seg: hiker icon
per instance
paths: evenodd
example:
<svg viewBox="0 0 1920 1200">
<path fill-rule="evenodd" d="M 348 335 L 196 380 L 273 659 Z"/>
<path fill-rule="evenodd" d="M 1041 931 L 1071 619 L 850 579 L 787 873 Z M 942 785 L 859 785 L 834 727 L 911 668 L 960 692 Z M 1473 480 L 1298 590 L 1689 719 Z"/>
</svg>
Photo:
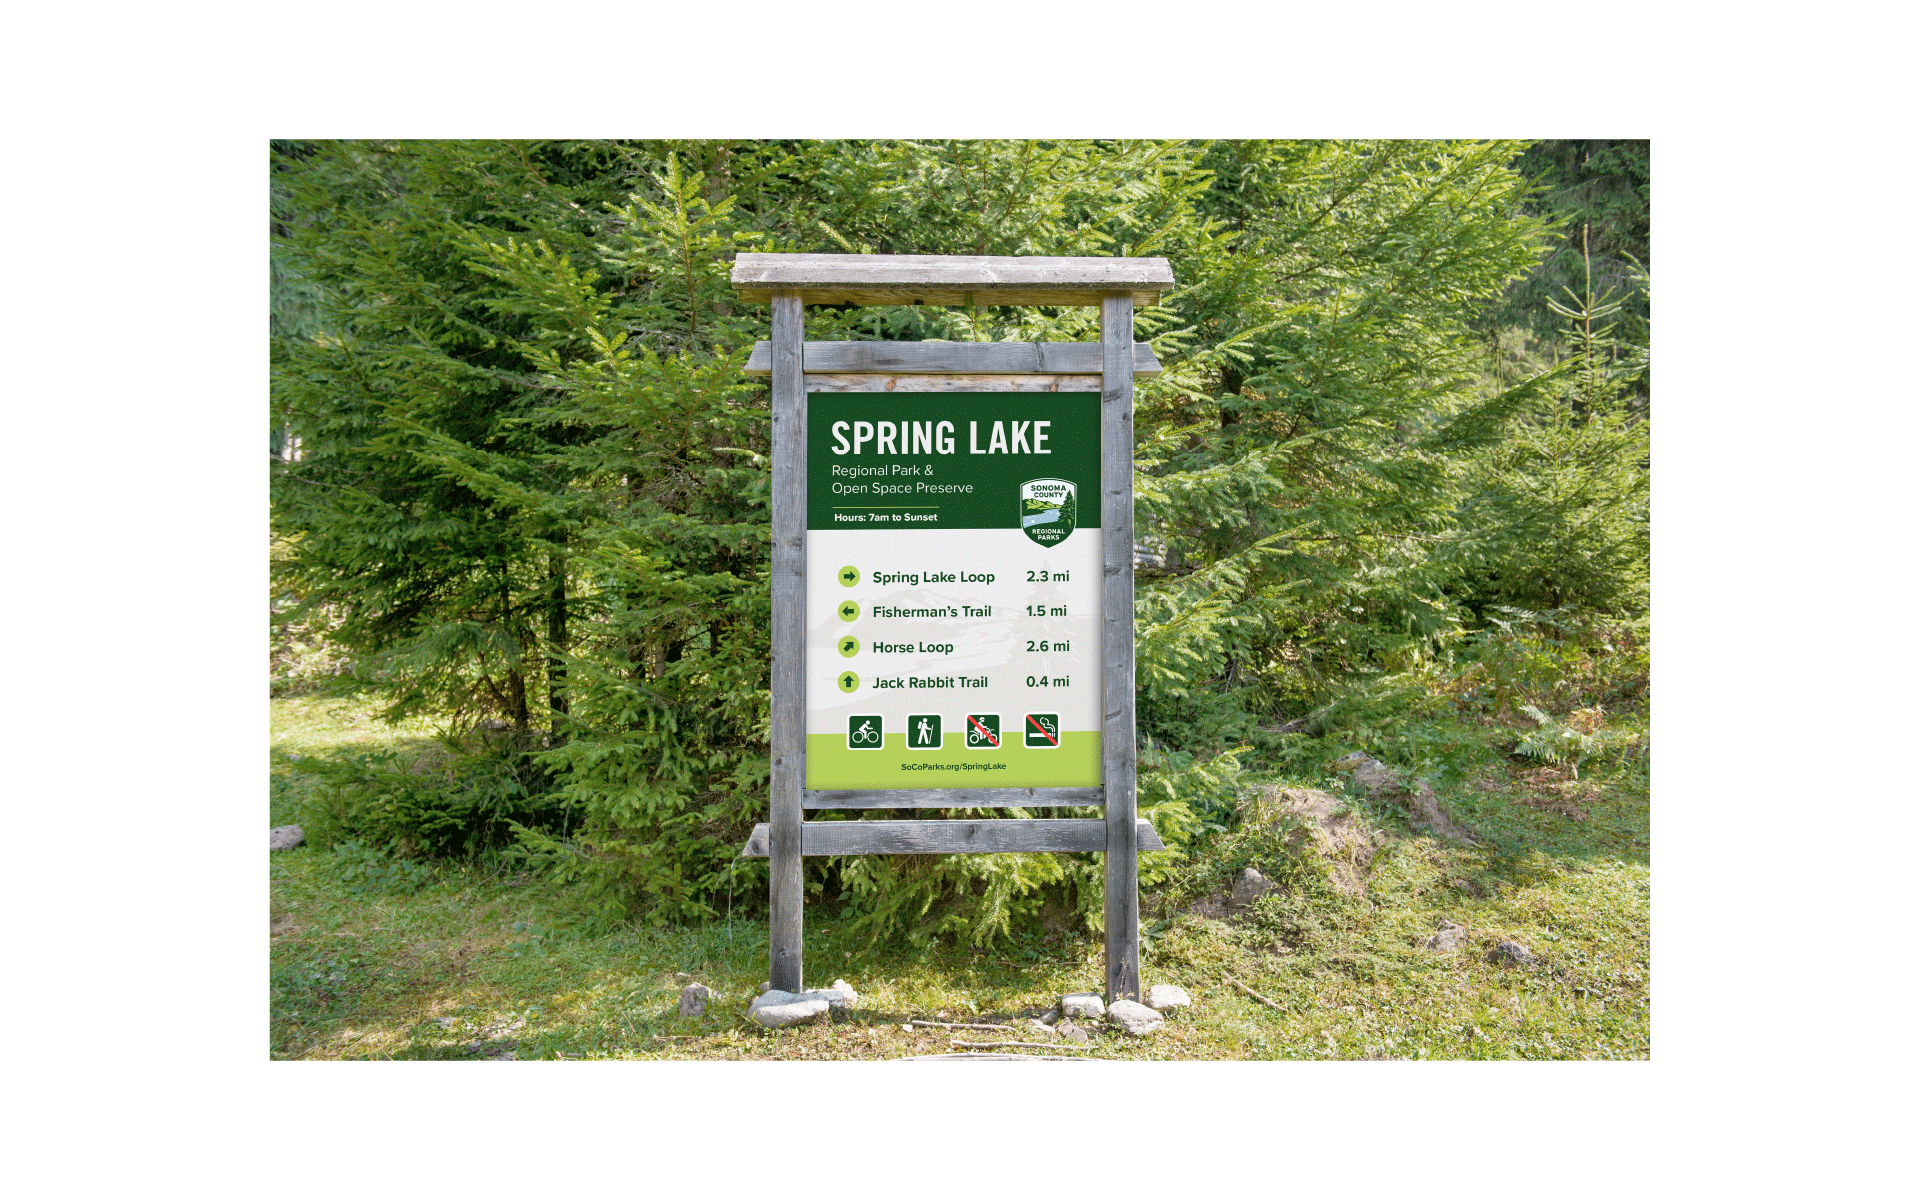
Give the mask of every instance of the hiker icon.
<svg viewBox="0 0 1920 1200">
<path fill-rule="evenodd" d="M 939 714 L 913 714 L 906 717 L 909 733 L 907 744 L 910 749 L 939 749 L 943 746 L 942 719 Z"/>
</svg>

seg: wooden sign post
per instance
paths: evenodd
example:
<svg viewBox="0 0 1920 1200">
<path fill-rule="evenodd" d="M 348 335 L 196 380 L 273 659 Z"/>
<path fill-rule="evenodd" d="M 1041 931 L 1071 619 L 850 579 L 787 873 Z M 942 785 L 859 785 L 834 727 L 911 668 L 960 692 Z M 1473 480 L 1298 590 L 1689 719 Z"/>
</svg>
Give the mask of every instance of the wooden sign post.
<svg viewBox="0 0 1920 1200">
<path fill-rule="evenodd" d="M 1164 848 L 1154 828 L 1136 816 L 1133 583 L 1133 376 L 1159 373 L 1150 348 L 1132 339 L 1132 314 L 1174 283 L 1163 259 L 740 254 L 731 277 L 742 300 L 772 304 L 772 340 L 756 345 L 747 373 L 771 377 L 773 465 L 771 811 L 742 854 L 771 857 L 770 986 L 802 991 L 802 856 L 810 855 L 1104 851 L 1107 1000 L 1140 999 L 1137 852 Z M 1100 343 L 805 342 L 804 304 L 1099 305 Z M 1101 806 L 1104 819 L 804 821 L 805 810 Z"/>
</svg>

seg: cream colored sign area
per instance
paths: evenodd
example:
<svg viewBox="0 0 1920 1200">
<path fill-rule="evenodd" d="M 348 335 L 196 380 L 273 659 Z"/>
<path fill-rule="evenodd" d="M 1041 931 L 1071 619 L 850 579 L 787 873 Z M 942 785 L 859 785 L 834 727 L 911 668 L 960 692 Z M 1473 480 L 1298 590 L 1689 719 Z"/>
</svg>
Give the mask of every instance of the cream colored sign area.
<svg viewBox="0 0 1920 1200">
<path fill-rule="evenodd" d="M 814 528 L 808 532 L 807 625 L 807 788 L 818 790 L 1080 787 L 1100 784 L 1101 674 L 1101 544 L 1099 528 L 1078 528 L 1052 544 L 1039 543 L 1023 528 Z M 1047 524 L 1057 524 L 1066 490 L 1053 486 L 1031 507 Z M 1008 511 L 1026 499 L 1009 488 Z"/>
</svg>

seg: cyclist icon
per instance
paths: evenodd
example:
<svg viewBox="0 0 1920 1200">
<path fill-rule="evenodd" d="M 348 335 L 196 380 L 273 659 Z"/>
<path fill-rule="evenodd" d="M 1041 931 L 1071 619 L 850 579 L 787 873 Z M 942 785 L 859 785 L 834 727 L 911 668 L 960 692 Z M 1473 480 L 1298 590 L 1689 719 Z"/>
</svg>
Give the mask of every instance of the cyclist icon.
<svg viewBox="0 0 1920 1200">
<path fill-rule="evenodd" d="M 850 736 L 851 740 L 856 744 L 863 745 L 877 744 L 879 740 L 879 734 L 873 722 L 861 722 Z"/>
<path fill-rule="evenodd" d="M 868 714 L 849 717 L 847 738 L 849 747 L 878 749 L 884 744 L 883 723 L 881 716 Z"/>
</svg>

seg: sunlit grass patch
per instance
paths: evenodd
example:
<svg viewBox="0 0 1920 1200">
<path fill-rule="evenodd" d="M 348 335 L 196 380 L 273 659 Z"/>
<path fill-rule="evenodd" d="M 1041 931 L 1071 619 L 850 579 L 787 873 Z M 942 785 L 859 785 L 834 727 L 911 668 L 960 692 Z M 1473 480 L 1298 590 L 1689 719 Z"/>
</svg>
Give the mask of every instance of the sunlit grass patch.
<svg viewBox="0 0 1920 1200">
<path fill-rule="evenodd" d="M 773 1032 L 747 1023 L 744 1011 L 766 977 L 766 916 L 743 895 L 733 919 L 662 928 L 628 926 L 597 934 L 568 894 L 489 857 L 424 863 L 418 879 L 370 870 L 352 855 L 312 846 L 272 855 L 270 1055 L 280 1059 L 886 1059 L 950 1052 L 954 1041 L 1044 1040 L 1026 1024 L 1067 991 L 1103 990 L 1100 940 L 1082 931 L 1031 931 L 992 951 L 870 945 L 824 904 L 807 911 L 807 982 L 848 979 L 862 999 L 847 1021 Z M 1282 876 L 1258 830 L 1216 836 L 1200 857 L 1143 902 L 1143 980 L 1183 985 L 1196 1001 L 1149 1039 L 1100 1029 L 1072 1056 L 1133 1059 L 1511 1059 L 1644 1058 L 1650 1055 L 1650 879 L 1645 765 L 1615 765 L 1583 773 L 1598 790 L 1581 822 L 1525 804 L 1509 763 L 1489 790 L 1462 772 L 1440 799 L 1480 841 L 1466 846 L 1416 832 L 1386 810 L 1370 811 L 1387 836 L 1361 895 L 1346 895 L 1307 873 L 1225 921 L 1189 912 L 1194 900 L 1224 887 L 1240 855 Z M 356 725 L 293 697 L 275 731 L 306 729 L 308 752 L 320 753 Z M 678 1015 L 680 988 L 699 981 L 718 993 L 703 1017 Z M 1466 928 L 1465 942 L 1444 954 L 1421 947 L 1443 917 Z M 912 1018 L 1015 1025 L 1016 1030 L 959 1032 L 901 1026 Z M 1525 945 L 1535 961 L 1514 967 L 1487 960 L 1501 940 Z"/>
</svg>

